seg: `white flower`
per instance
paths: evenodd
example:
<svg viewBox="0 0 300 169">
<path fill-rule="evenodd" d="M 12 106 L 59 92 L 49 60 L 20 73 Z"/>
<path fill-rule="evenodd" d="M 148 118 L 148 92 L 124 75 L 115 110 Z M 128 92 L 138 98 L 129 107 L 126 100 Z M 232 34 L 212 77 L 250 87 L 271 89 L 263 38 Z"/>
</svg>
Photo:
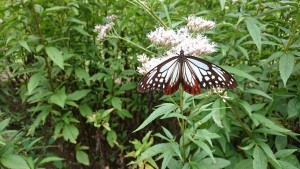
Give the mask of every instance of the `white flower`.
<svg viewBox="0 0 300 169">
<path fill-rule="evenodd" d="M 115 24 L 112 21 L 116 18 L 118 17 L 116 15 L 112 15 L 107 17 L 108 21 L 108 23 L 104 25 L 95 25 L 94 30 L 94 32 L 98 33 L 97 38 L 97 40 L 102 41 L 105 37 L 107 33 L 108 32 L 112 29 Z"/>
<path fill-rule="evenodd" d="M 143 54 L 142 55 L 138 55 L 137 58 L 138 61 L 142 63 L 145 63 L 149 61 L 149 57 L 148 59 L 147 55 Z"/>
<path fill-rule="evenodd" d="M 187 19 L 188 23 L 187 22 L 187 26 L 191 31 L 196 32 L 202 30 L 207 30 L 213 28 L 215 24 L 214 22 L 206 20 L 200 17 L 195 17 L 194 15 L 190 15 Z"/>
<path fill-rule="evenodd" d="M 178 43 L 177 36 L 176 32 L 173 30 L 166 30 L 162 27 L 158 27 L 160 28 L 155 28 L 157 29 L 153 32 L 150 32 L 147 36 L 149 40 L 153 43 L 157 45 L 162 45 L 160 46 L 168 47 L 176 45 Z"/>
</svg>

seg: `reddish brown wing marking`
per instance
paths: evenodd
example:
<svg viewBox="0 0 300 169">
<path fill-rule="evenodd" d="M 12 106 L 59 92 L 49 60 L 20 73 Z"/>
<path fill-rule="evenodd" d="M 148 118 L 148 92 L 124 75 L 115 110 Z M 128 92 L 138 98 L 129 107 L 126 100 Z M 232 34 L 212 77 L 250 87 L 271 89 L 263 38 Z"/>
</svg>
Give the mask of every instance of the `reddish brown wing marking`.
<svg viewBox="0 0 300 169">
<path fill-rule="evenodd" d="M 187 62 L 185 62 L 183 63 L 183 67 L 182 74 L 183 72 L 182 79 L 182 86 L 183 90 L 190 94 L 200 94 L 202 90 L 201 91 L 201 86 L 199 85 L 199 81 L 196 76 L 194 72 L 188 67 Z"/>
</svg>

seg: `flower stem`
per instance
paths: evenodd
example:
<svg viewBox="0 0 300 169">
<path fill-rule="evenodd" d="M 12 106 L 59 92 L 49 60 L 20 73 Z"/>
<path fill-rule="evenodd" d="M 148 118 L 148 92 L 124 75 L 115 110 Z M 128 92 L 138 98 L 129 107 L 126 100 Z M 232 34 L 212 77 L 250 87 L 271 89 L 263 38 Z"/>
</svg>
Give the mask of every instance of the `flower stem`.
<svg viewBox="0 0 300 169">
<path fill-rule="evenodd" d="M 180 120 L 182 121 L 178 120 L 179 122 L 180 129 L 180 133 L 182 136 L 182 143 L 183 157 L 183 161 L 186 161 L 185 156 L 186 156 L 185 153 L 185 136 L 184 138 L 185 134 L 184 132 L 185 130 L 185 120 L 183 119 Z M 183 117 L 184 115 L 183 107 L 184 105 L 183 90 L 181 86 L 180 85 L 179 91 L 180 97 L 179 95 L 180 99 L 179 97 L 180 101 L 180 105 L 179 106 L 180 108 L 180 112 L 182 115 Z"/>
</svg>

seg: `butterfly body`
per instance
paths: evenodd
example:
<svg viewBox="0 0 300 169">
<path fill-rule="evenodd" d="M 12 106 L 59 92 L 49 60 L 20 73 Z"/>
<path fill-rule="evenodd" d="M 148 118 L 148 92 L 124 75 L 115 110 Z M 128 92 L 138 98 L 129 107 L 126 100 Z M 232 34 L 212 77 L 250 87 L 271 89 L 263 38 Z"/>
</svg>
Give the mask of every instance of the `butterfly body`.
<svg viewBox="0 0 300 169">
<path fill-rule="evenodd" d="M 172 94 L 178 90 L 180 84 L 182 85 L 182 89 L 188 93 L 193 94 L 201 94 L 202 88 L 206 89 L 211 88 L 222 88 L 227 89 L 236 88 L 237 84 L 233 77 L 227 72 L 223 69 L 218 66 L 199 58 L 193 56 L 185 55 L 183 50 L 181 50 L 179 55 L 168 59 L 155 67 L 146 74 L 141 80 L 138 86 L 137 91 L 141 92 L 141 93 L 158 90 L 163 90 L 166 95 Z"/>
</svg>

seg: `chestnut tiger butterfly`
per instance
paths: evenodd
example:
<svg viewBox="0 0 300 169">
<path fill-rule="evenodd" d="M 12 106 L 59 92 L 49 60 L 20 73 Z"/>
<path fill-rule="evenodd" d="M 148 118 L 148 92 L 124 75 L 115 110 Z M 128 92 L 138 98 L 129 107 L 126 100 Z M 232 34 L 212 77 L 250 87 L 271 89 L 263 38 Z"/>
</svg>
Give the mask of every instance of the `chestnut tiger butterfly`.
<svg viewBox="0 0 300 169">
<path fill-rule="evenodd" d="M 202 59 L 198 58 L 194 56 L 184 55 L 184 51 L 182 49 L 179 55 L 170 58 L 164 61 L 155 67 L 151 70 L 143 77 L 138 85 L 137 90 L 138 92 L 143 93 L 151 91 L 162 90 L 164 91 L 164 94 L 168 95 L 172 94 L 178 90 L 180 84 L 182 85 L 182 89 L 186 92 L 190 94 L 200 94 L 203 87 L 205 89 L 216 88 L 231 89 L 237 87 L 237 83 L 231 74 L 226 71 L 218 66 Z"/>
</svg>

